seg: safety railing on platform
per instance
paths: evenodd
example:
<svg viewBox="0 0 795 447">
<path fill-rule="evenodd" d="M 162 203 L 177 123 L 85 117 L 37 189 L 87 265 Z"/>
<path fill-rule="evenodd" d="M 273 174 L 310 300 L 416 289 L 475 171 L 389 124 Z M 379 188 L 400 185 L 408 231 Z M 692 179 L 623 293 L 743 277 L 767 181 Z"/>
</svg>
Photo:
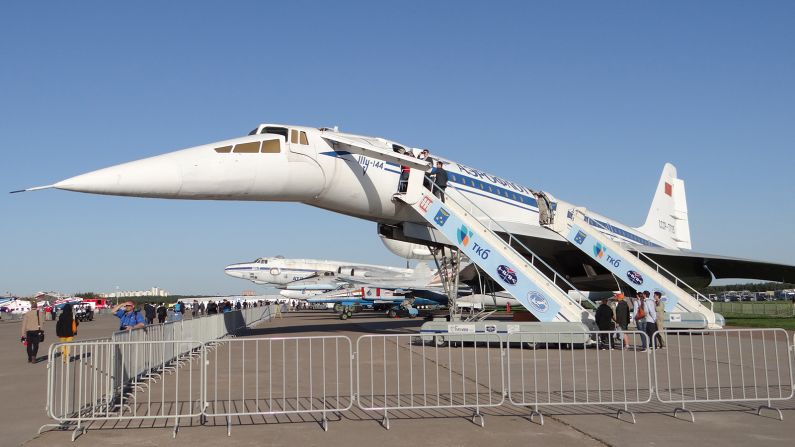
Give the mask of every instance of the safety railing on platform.
<svg viewBox="0 0 795 447">
<path fill-rule="evenodd" d="M 773 402 L 793 399 L 793 384 L 792 347 L 788 333 L 782 329 L 725 329 L 721 330 L 678 331 L 661 331 L 665 336 L 666 349 L 656 353 L 654 360 L 656 395 L 660 402 L 679 404 L 673 414 L 687 413 L 694 422 L 694 414 L 686 408 L 686 404 L 702 402 L 757 402 L 764 403 L 758 407 L 757 414 L 766 409 L 778 412 L 779 419 L 784 420 L 781 411 L 773 407 Z"/>
<path fill-rule="evenodd" d="M 635 414 L 628 409 L 630 404 L 650 403 L 653 393 L 651 361 L 646 349 L 648 337 L 645 333 L 630 331 L 595 331 L 588 333 L 559 333 L 552 337 L 553 342 L 538 343 L 534 340 L 541 337 L 550 340 L 549 333 L 520 332 L 508 334 L 506 338 L 508 345 L 506 360 L 507 382 L 507 393 L 512 405 L 532 407 L 531 421 L 536 415 L 543 426 L 543 417 L 540 406 L 558 406 L 599 405 L 622 406 L 617 411 L 616 418 L 628 413 L 635 423 Z M 587 349 L 591 345 L 596 349 Z"/>
<path fill-rule="evenodd" d="M 357 404 L 362 410 L 383 411 L 384 416 L 382 422 L 385 428 L 389 429 L 389 411 L 400 410 L 464 408 L 473 410 L 473 423 L 477 418 L 482 426 L 484 422 L 480 408 L 499 406 L 504 403 L 503 383 L 502 338 L 496 334 L 445 334 L 422 336 L 405 334 L 401 335 L 364 335 L 357 340 Z"/>
<path fill-rule="evenodd" d="M 314 337 L 268 338 L 237 338 L 217 341 L 215 350 L 206 354 L 206 399 L 204 417 L 226 417 L 227 433 L 231 433 L 231 418 L 242 416 L 270 416 L 284 414 L 314 414 L 320 416 L 320 422 L 324 430 L 328 429 L 328 413 L 349 410 L 353 404 L 352 344 L 348 337 L 338 336 L 318 336 Z"/>
</svg>

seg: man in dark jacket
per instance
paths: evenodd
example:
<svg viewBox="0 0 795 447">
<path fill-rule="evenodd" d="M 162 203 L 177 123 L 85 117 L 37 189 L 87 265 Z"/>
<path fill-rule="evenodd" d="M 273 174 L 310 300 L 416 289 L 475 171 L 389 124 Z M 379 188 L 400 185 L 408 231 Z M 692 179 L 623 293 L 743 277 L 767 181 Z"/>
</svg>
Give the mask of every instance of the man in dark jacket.
<svg viewBox="0 0 795 447">
<path fill-rule="evenodd" d="M 167 315 L 167 309 L 164 303 L 161 302 L 157 309 L 156 310 L 158 321 L 161 325 L 162 324 L 166 321 Z"/>
<path fill-rule="evenodd" d="M 600 331 L 611 331 L 614 329 L 613 324 L 613 312 L 608 303 L 608 298 L 605 296 L 596 311 L 595 318 L 597 326 Z M 608 349 L 610 346 L 610 334 L 600 334 L 600 339 L 602 345 L 600 349 Z"/>
<path fill-rule="evenodd" d="M 615 310 L 615 320 L 623 335 L 623 348 L 625 349 L 629 347 L 627 331 L 630 319 L 630 313 L 629 306 L 626 301 L 623 292 L 616 295 L 618 301 Z"/>
<path fill-rule="evenodd" d="M 144 314 L 147 326 L 153 324 L 155 316 L 156 310 L 155 306 L 152 304 L 147 302 L 144 306 Z"/>
<path fill-rule="evenodd" d="M 432 174 L 434 174 L 434 182 L 435 186 L 434 190 L 434 194 L 441 199 L 443 203 L 445 200 L 444 195 L 444 191 L 447 185 L 448 181 L 448 174 L 446 170 L 444 170 L 442 161 L 437 161 L 437 167 L 432 170 Z"/>
</svg>

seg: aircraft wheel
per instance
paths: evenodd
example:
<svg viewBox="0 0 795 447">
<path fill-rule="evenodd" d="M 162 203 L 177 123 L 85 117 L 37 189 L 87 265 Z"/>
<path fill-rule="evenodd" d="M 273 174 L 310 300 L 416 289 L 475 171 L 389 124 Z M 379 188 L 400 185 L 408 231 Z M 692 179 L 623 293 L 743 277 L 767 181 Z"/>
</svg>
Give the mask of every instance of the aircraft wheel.
<svg viewBox="0 0 795 447">
<path fill-rule="evenodd" d="M 534 342 L 525 342 L 524 345 L 526 349 L 532 350 L 536 350 L 538 346 L 538 344 Z"/>
</svg>

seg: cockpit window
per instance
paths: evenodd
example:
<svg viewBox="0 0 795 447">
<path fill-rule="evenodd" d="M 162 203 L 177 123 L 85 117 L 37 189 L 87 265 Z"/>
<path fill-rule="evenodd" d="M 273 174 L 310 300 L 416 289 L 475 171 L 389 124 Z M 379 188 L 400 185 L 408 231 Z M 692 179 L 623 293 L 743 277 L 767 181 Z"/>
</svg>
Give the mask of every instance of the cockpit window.
<svg viewBox="0 0 795 447">
<path fill-rule="evenodd" d="M 294 129 L 292 130 L 291 131 L 291 135 L 290 142 L 293 144 L 298 144 L 298 131 Z"/>
<path fill-rule="evenodd" d="M 284 139 L 285 142 L 288 141 L 288 129 L 281 127 L 266 127 L 261 130 L 260 134 L 270 134 L 281 135 Z"/>
<path fill-rule="evenodd" d="M 215 148 L 215 151 L 218 153 L 230 153 L 232 149 L 232 148 L 231 144 L 230 146 L 226 146 L 217 148 Z"/>
<path fill-rule="evenodd" d="M 280 153 L 280 140 L 265 140 L 263 142 L 261 152 L 264 153 Z"/>
<path fill-rule="evenodd" d="M 233 153 L 259 153 L 260 147 L 260 142 L 256 141 L 258 142 L 253 142 L 237 144 L 234 149 Z"/>
<path fill-rule="evenodd" d="M 300 133 L 300 144 L 304 145 L 308 145 L 308 141 L 306 132 L 302 131 Z"/>
<path fill-rule="evenodd" d="M 255 260 L 255 263 L 266 264 L 267 264 L 268 260 L 265 258 L 259 258 Z"/>
<path fill-rule="evenodd" d="M 255 128 L 247 134 L 250 136 L 253 135 L 256 135 L 259 129 L 258 127 L 256 128 Z"/>
</svg>

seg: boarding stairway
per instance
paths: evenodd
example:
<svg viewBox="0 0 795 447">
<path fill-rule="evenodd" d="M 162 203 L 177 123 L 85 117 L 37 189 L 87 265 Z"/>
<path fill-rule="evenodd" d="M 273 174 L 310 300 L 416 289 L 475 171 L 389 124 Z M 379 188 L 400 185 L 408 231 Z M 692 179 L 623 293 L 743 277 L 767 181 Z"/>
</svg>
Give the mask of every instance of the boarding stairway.
<svg viewBox="0 0 795 447">
<path fill-rule="evenodd" d="M 541 322 L 569 322 L 590 324 L 593 315 L 579 303 L 587 301 L 586 297 L 531 250 L 513 237 L 511 233 L 466 197 L 456 193 L 454 197 L 446 193 L 444 202 L 423 186 L 424 171 L 411 169 L 406 193 L 395 193 L 393 200 L 401 202 L 411 207 L 432 226 L 444 235 L 446 239 L 513 296 Z M 529 258 L 522 254 L 513 246 L 518 246 L 528 254 Z M 564 288 L 574 291 L 576 299 L 571 297 Z M 506 234 L 507 240 L 498 235 L 496 230 Z"/>
<path fill-rule="evenodd" d="M 722 316 L 713 312 L 712 301 L 700 293 L 637 249 L 608 237 L 609 229 L 596 220 L 588 217 L 584 208 L 579 208 L 558 200 L 552 224 L 542 225 L 561 235 L 575 247 L 579 249 L 633 289 L 638 290 L 661 291 L 667 317 L 667 328 L 698 329 L 721 329 L 724 323 Z"/>
</svg>

